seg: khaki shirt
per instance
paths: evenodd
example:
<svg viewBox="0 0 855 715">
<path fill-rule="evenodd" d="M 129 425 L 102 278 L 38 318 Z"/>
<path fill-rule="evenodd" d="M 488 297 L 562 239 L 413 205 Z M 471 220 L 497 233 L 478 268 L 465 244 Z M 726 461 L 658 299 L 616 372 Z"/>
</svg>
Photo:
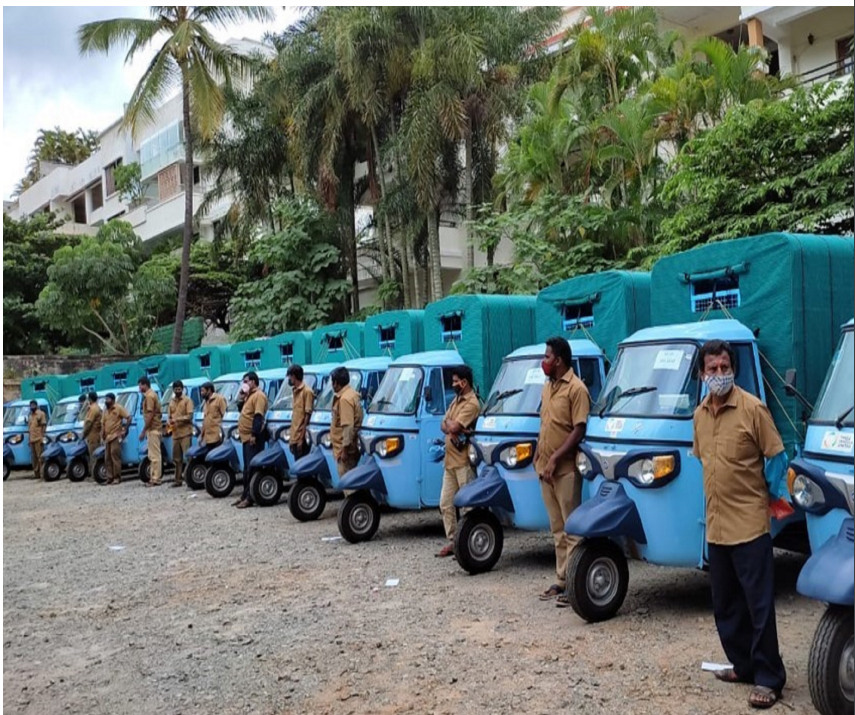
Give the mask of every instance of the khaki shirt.
<svg viewBox="0 0 855 715">
<path fill-rule="evenodd" d="M 168 407 L 168 417 L 172 424 L 172 429 L 173 437 L 177 439 L 181 439 L 192 436 L 193 429 L 192 424 L 194 405 L 190 397 L 185 394 L 179 399 L 173 397 L 170 401 Z"/>
<path fill-rule="evenodd" d="M 255 415 L 260 415 L 265 418 L 268 408 L 268 400 L 262 389 L 255 389 L 247 396 L 240 413 L 238 421 L 238 433 L 242 443 L 249 442 L 253 434 L 252 429 Z"/>
<path fill-rule="evenodd" d="M 143 405 L 142 410 L 143 412 L 144 424 L 149 423 L 147 430 L 153 433 L 160 433 L 162 430 L 162 408 L 160 400 L 154 390 L 150 389 L 143 394 Z"/>
<path fill-rule="evenodd" d="M 709 394 L 694 413 L 694 432 L 693 453 L 702 461 L 706 511 L 706 536 L 709 543 L 727 545 L 746 543 L 770 531 L 769 494 L 764 475 L 764 457 L 771 458 L 784 451 L 784 446 L 767 407 L 756 397 L 735 386 L 715 415 Z"/>
<path fill-rule="evenodd" d="M 201 438 L 204 444 L 211 445 L 220 441 L 220 433 L 222 420 L 227 410 L 227 403 L 224 397 L 218 393 L 213 393 L 206 401 L 203 408 L 203 422 Z"/>
<path fill-rule="evenodd" d="M 540 414 L 541 423 L 536 453 L 535 470 L 540 476 L 544 473 L 551 457 L 564 443 L 577 424 L 586 424 L 590 409 L 590 397 L 586 386 L 575 374 L 571 367 L 560 380 L 547 380 L 542 391 Z M 559 477 L 574 472 L 576 455 L 574 451 L 564 456 L 557 465 L 554 474 Z"/>
<path fill-rule="evenodd" d="M 45 412 L 38 407 L 35 412 L 31 412 L 28 421 L 28 426 L 29 440 L 30 444 L 40 441 L 44 438 L 46 430 L 47 420 Z"/>
<path fill-rule="evenodd" d="M 100 440 L 102 416 L 102 411 L 97 403 L 91 403 L 85 416 L 83 427 L 83 438 L 91 442 Z"/>
<path fill-rule="evenodd" d="M 359 394 L 348 384 L 338 393 L 333 397 L 330 437 L 332 444 L 334 457 L 338 461 L 342 460 L 347 455 L 354 456 L 360 451 L 357 439 L 358 432 L 362 425 L 363 417 L 363 410 Z"/>
<path fill-rule="evenodd" d="M 292 446 L 302 444 L 305 440 L 305 423 L 312 412 L 314 404 L 314 393 L 305 383 L 293 390 L 293 403 L 292 420 L 289 432 L 289 442 Z"/>
<path fill-rule="evenodd" d="M 462 424 L 465 429 L 473 428 L 480 411 L 480 405 L 475 391 L 471 390 L 465 394 L 455 397 L 449 406 L 443 420 L 454 420 Z M 455 447 L 452 441 L 452 436 L 449 432 L 445 437 L 445 458 L 444 465 L 446 469 L 452 469 L 469 466 L 468 445 L 462 449 Z"/>
<path fill-rule="evenodd" d="M 122 426 L 122 419 L 129 420 L 131 416 L 126 409 L 117 403 L 114 403 L 113 407 L 105 410 L 102 417 L 102 440 L 105 442 L 111 442 L 124 436 L 124 430 Z"/>
</svg>

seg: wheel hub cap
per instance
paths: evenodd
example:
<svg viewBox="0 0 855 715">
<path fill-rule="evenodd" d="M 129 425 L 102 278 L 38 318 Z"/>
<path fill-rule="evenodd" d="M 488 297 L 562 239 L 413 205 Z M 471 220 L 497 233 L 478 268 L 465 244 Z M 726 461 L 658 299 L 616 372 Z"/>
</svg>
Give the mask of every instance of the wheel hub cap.
<svg viewBox="0 0 855 715">
<path fill-rule="evenodd" d="M 853 702 L 853 696 L 855 689 L 855 661 L 853 658 L 853 636 L 850 636 L 843 649 L 839 666 L 839 677 L 841 688 L 845 698 L 851 703 Z"/>
<path fill-rule="evenodd" d="M 469 542 L 469 549 L 472 556 L 478 559 L 483 559 L 489 556 L 495 548 L 495 539 L 492 530 L 482 525 L 474 529 L 470 535 Z"/>
<path fill-rule="evenodd" d="M 274 477 L 267 476 L 262 479 L 259 487 L 262 497 L 267 498 L 271 498 L 276 494 L 277 488 L 277 484 Z"/>
<path fill-rule="evenodd" d="M 205 471 L 204 467 L 195 467 L 191 472 L 191 478 L 193 482 L 197 484 L 202 484 L 204 481 Z"/>
<path fill-rule="evenodd" d="M 219 491 L 226 489 L 229 483 L 229 475 L 225 472 L 219 471 L 214 474 L 212 481 L 214 488 Z"/>
<path fill-rule="evenodd" d="M 59 468 L 57 464 L 51 463 L 48 467 L 48 475 L 52 478 L 58 477 L 59 472 Z"/>
<path fill-rule="evenodd" d="M 604 558 L 598 558 L 591 566 L 587 579 L 587 590 L 590 598 L 596 605 L 601 606 L 608 604 L 613 597 L 618 587 L 618 577 L 617 568 L 612 560 Z"/>
<path fill-rule="evenodd" d="M 83 463 L 76 462 L 73 467 L 72 471 L 73 471 L 74 476 L 79 477 L 85 475 L 85 469 Z"/>
<path fill-rule="evenodd" d="M 298 502 L 299 502 L 301 508 L 305 511 L 312 511 L 317 507 L 319 500 L 316 490 L 312 488 L 309 488 L 304 490 L 300 493 Z"/>
<path fill-rule="evenodd" d="M 359 505 L 352 511 L 350 519 L 352 529 L 358 533 L 365 533 L 370 527 L 373 520 L 371 510 L 365 505 Z"/>
</svg>

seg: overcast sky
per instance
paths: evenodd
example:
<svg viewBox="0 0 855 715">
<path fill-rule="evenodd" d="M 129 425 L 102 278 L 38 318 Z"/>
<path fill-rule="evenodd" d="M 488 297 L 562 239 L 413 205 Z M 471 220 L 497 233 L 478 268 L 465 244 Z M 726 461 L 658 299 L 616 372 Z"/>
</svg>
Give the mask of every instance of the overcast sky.
<svg viewBox="0 0 855 715">
<path fill-rule="evenodd" d="M 9 200 L 14 187 L 25 173 L 27 158 L 39 129 L 58 126 L 69 131 L 81 128 L 101 131 L 122 115 L 123 108 L 152 55 L 140 56 L 130 65 L 124 65 L 125 51 L 81 57 L 77 49 L 76 30 L 82 23 L 118 17 L 148 17 L 148 6 L 114 7 L 7 7 L 3 9 L 3 147 L 0 173 L 2 197 Z M 234 37 L 261 40 L 266 31 L 282 31 L 297 17 L 296 9 L 283 10 L 279 8 L 273 24 L 245 23 L 225 30 L 215 29 L 214 34 L 221 41 Z"/>
</svg>

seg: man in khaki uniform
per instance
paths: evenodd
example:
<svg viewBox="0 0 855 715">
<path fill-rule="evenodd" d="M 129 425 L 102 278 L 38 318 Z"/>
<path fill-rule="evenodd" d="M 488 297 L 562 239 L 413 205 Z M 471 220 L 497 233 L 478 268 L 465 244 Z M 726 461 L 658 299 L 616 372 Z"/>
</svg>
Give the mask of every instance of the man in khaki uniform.
<svg viewBox="0 0 855 715">
<path fill-rule="evenodd" d="M 200 395 L 203 401 L 203 421 L 200 439 L 201 443 L 209 447 L 213 447 L 222 441 L 222 433 L 221 424 L 227 409 L 227 403 L 224 397 L 216 392 L 214 384 L 206 381 L 200 388 Z"/>
<path fill-rule="evenodd" d="M 715 622 L 724 651 L 733 667 L 715 673 L 717 679 L 734 683 L 754 683 L 748 703 L 757 708 L 769 708 L 779 699 L 786 680 L 786 673 L 778 645 L 774 597 L 774 571 L 769 506 L 787 492 L 784 477 L 787 464 L 783 443 L 767 408 L 759 399 L 735 385 L 735 354 L 728 342 L 713 340 L 703 345 L 699 355 L 700 371 L 709 393 L 695 411 L 693 453 L 702 461 L 705 498 L 709 571 Z"/>
<path fill-rule="evenodd" d="M 564 607 L 571 605 L 565 593 L 567 564 L 572 550 L 580 540 L 565 533 L 564 528 L 567 519 L 581 501 L 581 478 L 576 469 L 576 457 L 578 445 L 585 436 L 587 419 L 590 409 L 590 397 L 586 386 L 575 374 L 572 368 L 572 352 L 568 341 L 560 336 L 546 340 L 546 349 L 542 367 L 547 379 L 542 391 L 540 414 L 541 424 L 534 462 L 535 470 L 541 481 L 541 492 L 548 515 L 556 553 L 556 582 L 539 595 L 542 601 L 557 597 L 557 606 Z"/>
<path fill-rule="evenodd" d="M 268 410 L 268 400 L 263 390 L 261 390 L 258 375 L 254 372 L 249 372 L 244 375 L 241 391 L 244 396 L 241 406 L 238 424 L 238 433 L 242 444 L 243 454 L 243 491 L 240 499 L 232 504 L 241 509 L 255 506 L 250 497 L 249 487 L 251 479 L 250 466 L 252 459 L 263 449 L 266 414 Z"/>
<path fill-rule="evenodd" d="M 30 413 L 28 421 L 28 431 L 31 460 L 35 479 L 43 479 L 42 468 L 42 455 L 44 447 L 43 441 L 45 436 L 47 423 L 47 417 L 44 411 L 39 408 L 38 404 L 35 400 L 31 400 L 29 404 Z"/>
<path fill-rule="evenodd" d="M 184 386 L 182 380 L 175 380 L 172 385 L 173 395 L 168 405 L 168 425 L 172 432 L 173 444 L 172 455 L 175 472 L 173 487 L 183 486 L 183 472 L 184 458 L 190 447 L 192 438 L 194 405 L 190 397 L 184 394 Z"/>
<path fill-rule="evenodd" d="M 90 468 L 94 470 L 94 453 L 101 443 L 101 432 L 102 412 L 97 402 L 97 393 L 93 391 L 88 393 L 88 407 L 83 420 L 83 439 L 87 441 Z"/>
<path fill-rule="evenodd" d="M 360 395 L 351 387 L 349 371 L 343 367 L 337 367 L 329 374 L 334 392 L 331 418 L 330 439 L 339 477 L 356 467 L 360 458 L 358 435 L 363 419 L 363 411 Z"/>
<path fill-rule="evenodd" d="M 148 437 L 147 454 L 150 465 L 150 480 L 146 483 L 145 487 L 155 487 L 161 485 L 162 475 L 162 461 L 161 446 L 162 424 L 162 406 L 159 398 L 151 386 L 150 379 L 144 376 L 138 380 L 139 391 L 143 396 L 142 412 L 143 416 L 143 427 L 139 436 L 140 442 Z"/>
<path fill-rule="evenodd" d="M 292 419 L 289 431 L 289 448 L 293 456 L 298 459 L 308 453 L 308 446 L 306 442 L 306 430 L 314 407 L 314 393 L 304 382 L 304 372 L 302 366 L 295 364 L 290 366 L 287 372 L 288 381 L 292 389 Z"/>
<path fill-rule="evenodd" d="M 124 407 L 116 403 L 115 393 L 108 393 L 105 397 L 105 409 L 102 416 L 101 425 L 101 438 L 105 445 L 105 466 L 107 478 L 104 485 L 118 484 L 121 482 L 121 444 L 127 432 L 126 427 L 130 420 L 130 415 Z"/>
<path fill-rule="evenodd" d="M 454 551 L 453 543 L 457 525 L 456 510 L 452 501 L 456 494 L 474 475 L 468 456 L 469 436 L 480 412 L 480 404 L 473 388 L 473 376 L 471 368 L 462 364 L 452 369 L 452 387 L 456 395 L 449 406 L 441 424 L 441 430 L 445 435 L 445 451 L 443 479 L 439 506 L 448 543 L 435 555 L 442 558 L 453 555 Z"/>
</svg>

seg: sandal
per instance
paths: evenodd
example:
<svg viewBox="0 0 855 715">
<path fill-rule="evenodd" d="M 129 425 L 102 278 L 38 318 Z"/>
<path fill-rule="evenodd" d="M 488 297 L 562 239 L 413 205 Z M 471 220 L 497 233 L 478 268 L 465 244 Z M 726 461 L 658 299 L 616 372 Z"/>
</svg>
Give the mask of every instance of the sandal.
<svg viewBox="0 0 855 715">
<path fill-rule="evenodd" d="M 733 667 L 729 667 L 721 670 L 714 671 L 715 678 L 726 683 L 747 683 L 748 681 L 738 676 Z"/>
<path fill-rule="evenodd" d="M 557 597 L 556 602 L 556 607 L 561 608 L 565 608 L 572 607 L 572 604 L 570 600 L 568 594 L 562 593 Z"/>
<path fill-rule="evenodd" d="M 775 705 L 781 697 L 780 693 L 768 687 L 758 685 L 753 688 L 749 696 L 748 701 L 751 707 L 759 709 L 768 709 Z"/>
<path fill-rule="evenodd" d="M 551 599 L 563 594 L 565 589 L 555 583 L 539 595 L 539 599 L 543 601 L 551 600 Z"/>
</svg>

